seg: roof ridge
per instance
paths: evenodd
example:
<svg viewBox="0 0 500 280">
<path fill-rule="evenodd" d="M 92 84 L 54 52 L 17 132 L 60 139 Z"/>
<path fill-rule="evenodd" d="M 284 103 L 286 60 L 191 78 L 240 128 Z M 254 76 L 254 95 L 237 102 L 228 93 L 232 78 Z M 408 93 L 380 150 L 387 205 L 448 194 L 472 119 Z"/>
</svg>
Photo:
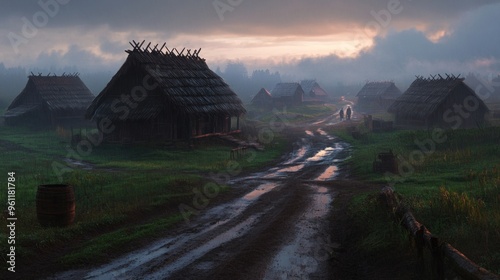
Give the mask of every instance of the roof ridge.
<svg viewBox="0 0 500 280">
<path fill-rule="evenodd" d="M 173 56 L 178 57 L 182 57 L 194 59 L 203 59 L 199 55 L 202 49 L 195 50 L 183 48 L 180 52 L 175 48 L 170 49 L 166 46 L 166 42 L 160 47 L 158 48 L 159 44 L 157 44 L 152 47 L 151 48 L 152 42 L 149 42 L 144 48 L 143 46 L 146 41 L 144 40 L 141 42 L 136 42 L 135 40 L 131 40 L 133 41 L 128 43 L 132 46 L 132 50 L 125 50 L 125 52 L 130 53 L 155 54 L 159 54 L 167 57 L 171 57 Z M 186 51 L 186 54 L 183 52 Z"/>
</svg>

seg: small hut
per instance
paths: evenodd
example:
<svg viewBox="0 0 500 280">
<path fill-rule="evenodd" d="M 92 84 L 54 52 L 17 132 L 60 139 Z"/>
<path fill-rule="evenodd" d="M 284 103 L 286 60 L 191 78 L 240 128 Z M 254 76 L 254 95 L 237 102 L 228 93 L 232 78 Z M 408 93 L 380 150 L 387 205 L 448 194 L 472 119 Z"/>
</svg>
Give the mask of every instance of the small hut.
<svg viewBox="0 0 500 280">
<path fill-rule="evenodd" d="M 277 107 L 281 107 L 288 106 L 288 107 L 300 105 L 303 101 L 304 91 L 299 83 L 278 83 L 272 91 L 271 90 L 271 95 L 273 99 L 273 105 Z"/>
<path fill-rule="evenodd" d="M 447 75 L 447 78 L 437 77 L 425 78 L 419 77 L 414 81 L 405 93 L 401 96 L 389 107 L 388 111 L 395 115 L 395 125 L 409 127 L 413 127 L 428 128 L 432 127 L 449 128 L 469 128 L 481 126 L 485 120 L 485 116 L 489 110 L 485 104 L 470 87 L 465 84 L 463 78 Z"/>
<path fill-rule="evenodd" d="M 100 124 L 107 123 L 108 130 L 103 132 L 105 141 L 111 142 L 120 141 L 143 141 L 182 140 L 216 134 L 224 134 L 239 130 L 239 117 L 246 112 L 241 101 L 233 90 L 225 83 L 223 79 L 210 69 L 204 59 L 198 56 L 201 50 L 183 50 L 179 52 L 175 49 L 170 50 L 163 44 L 162 48 L 150 47 L 151 43 L 142 48 L 143 43 L 133 42 L 133 50 L 127 50 L 128 56 L 123 65 L 99 95 L 95 99 L 87 110 L 86 117 Z"/>
<path fill-rule="evenodd" d="M 363 87 L 357 94 L 358 101 L 357 105 L 358 109 L 362 111 L 371 112 L 383 110 L 385 111 L 402 93 L 398 87 L 393 83 L 395 82 L 385 81 L 383 82 L 367 82 Z"/>
<path fill-rule="evenodd" d="M 37 127 L 54 127 L 59 126 L 64 127 L 77 126 L 85 123 L 84 119 L 85 111 L 95 97 L 76 74 L 74 75 L 51 76 L 33 75 L 29 76 L 27 84 L 20 94 L 16 97 L 7 109 L 4 115 L 5 124 L 10 125 L 27 125 Z"/>
<path fill-rule="evenodd" d="M 329 100 L 328 99 L 328 95 L 326 91 L 320 86 L 316 80 L 303 80 L 300 84 L 304 92 L 303 102 L 308 103 L 324 103 Z"/>
<path fill-rule="evenodd" d="M 273 100 L 271 94 L 267 89 L 263 88 L 261 88 L 261 90 L 255 95 L 251 101 L 251 103 L 253 106 L 264 107 L 271 107 L 272 105 Z"/>
</svg>

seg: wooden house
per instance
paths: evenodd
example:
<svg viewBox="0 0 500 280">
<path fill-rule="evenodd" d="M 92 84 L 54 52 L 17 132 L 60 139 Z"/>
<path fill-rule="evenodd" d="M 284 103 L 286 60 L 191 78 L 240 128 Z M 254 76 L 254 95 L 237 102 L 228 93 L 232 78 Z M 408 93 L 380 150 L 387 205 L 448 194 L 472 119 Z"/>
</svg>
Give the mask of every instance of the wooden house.
<svg viewBox="0 0 500 280">
<path fill-rule="evenodd" d="M 30 75 L 25 87 L 22 91 L 13 101 L 7 109 L 4 115 L 5 124 L 10 125 L 26 125 L 36 127 L 59 126 L 68 127 L 81 125 L 85 123 L 84 115 L 87 108 L 95 97 L 77 75 L 48 76 L 34 75 Z"/>
<path fill-rule="evenodd" d="M 159 141 L 166 140 L 187 139 L 209 135 L 230 133 L 239 129 L 239 117 L 246 112 L 241 101 L 233 90 L 225 83 L 223 79 L 210 69 L 204 59 L 199 56 L 200 50 L 184 50 L 180 52 L 163 47 L 159 48 L 142 47 L 143 43 L 133 43 L 133 50 L 127 50 L 128 57 L 122 66 L 103 90 L 96 98 L 88 108 L 86 117 L 100 124 L 104 122 L 110 124 L 107 131 L 103 131 L 105 141 Z"/>
<path fill-rule="evenodd" d="M 271 95 L 273 99 L 273 105 L 277 107 L 294 106 L 300 105 L 303 100 L 304 92 L 302 88 L 299 83 L 278 83 L 275 87 L 271 92 Z"/>
<path fill-rule="evenodd" d="M 251 105 L 259 107 L 272 107 L 273 100 L 271 94 L 267 89 L 263 88 L 252 98 L 251 103 Z"/>
<path fill-rule="evenodd" d="M 326 91 L 318 84 L 316 80 L 303 80 L 300 84 L 304 92 L 303 102 L 308 103 L 324 103 L 329 100 L 328 99 L 328 95 Z"/>
<path fill-rule="evenodd" d="M 357 96 L 358 100 L 357 105 L 358 110 L 368 112 L 380 111 L 381 110 L 385 111 L 402 93 L 398 87 L 393 82 L 387 81 L 385 82 L 367 82 L 363 87 L 358 93 Z"/>
<path fill-rule="evenodd" d="M 472 89 L 463 82 L 463 78 L 452 76 L 445 78 L 439 77 L 428 78 L 418 77 L 411 85 L 406 92 L 402 95 L 389 107 L 388 111 L 395 115 L 395 125 L 407 127 L 418 127 L 423 128 L 438 127 L 446 129 L 453 128 L 469 128 L 481 126 L 485 120 L 485 116 L 489 110 L 485 104 L 476 94 Z"/>
</svg>

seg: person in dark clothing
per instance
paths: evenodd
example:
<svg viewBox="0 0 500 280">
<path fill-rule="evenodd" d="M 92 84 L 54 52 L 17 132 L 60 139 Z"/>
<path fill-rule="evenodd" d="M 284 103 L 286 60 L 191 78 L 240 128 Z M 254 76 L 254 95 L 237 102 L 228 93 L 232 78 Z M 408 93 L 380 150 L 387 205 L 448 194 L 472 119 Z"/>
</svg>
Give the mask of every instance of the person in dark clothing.
<svg viewBox="0 0 500 280">
<path fill-rule="evenodd" d="M 344 112 L 342 107 L 339 112 L 340 121 L 342 121 L 344 117 Z"/>
<path fill-rule="evenodd" d="M 346 111 L 347 119 L 348 120 L 350 120 L 352 111 L 350 107 L 348 107 Z"/>
</svg>

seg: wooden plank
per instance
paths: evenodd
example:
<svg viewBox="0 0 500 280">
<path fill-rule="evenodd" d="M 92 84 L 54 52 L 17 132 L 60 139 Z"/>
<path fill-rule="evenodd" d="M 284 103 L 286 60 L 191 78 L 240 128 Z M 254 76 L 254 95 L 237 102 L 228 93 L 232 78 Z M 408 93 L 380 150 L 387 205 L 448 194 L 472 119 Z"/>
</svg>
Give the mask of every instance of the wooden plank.
<svg viewBox="0 0 500 280">
<path fill-rule="evenodd" d="M 419 258 L 422 258 L 422 249 L 426 248 L 430 250 L 433 256 L 433 271 L 435 279 L 444 279 L 444 268 L 443 257 L 450 261 L 456 272 L 466 279 L 479 280 L 500 280 L 500 276 L 493 273 L 481 267 L 469 259 L 463 254 L 447 243 L 440 244 L 439 240 L 428 231 L 424 225 L 417 221 L 413 214 L 404 207 L 399 201 L 391 187 L 385 187 L 381 190 L 379 201 L 392 211 L 400 221 L 402 226 L 407 229 L 416 242 Z M 420 260 L 419 266 L 422 266 L 423 262 Z"/>
<path fill-rule="evenodd" d="M 499 280 L 500 278 L 498 275 L 492 273 L 476 264 L 448 243 L 444 243 L 442 247 L 443 254 L 452 264 L 456 270 L 462 277 L 466 279 L 477 280 Z"/>
</svg>

